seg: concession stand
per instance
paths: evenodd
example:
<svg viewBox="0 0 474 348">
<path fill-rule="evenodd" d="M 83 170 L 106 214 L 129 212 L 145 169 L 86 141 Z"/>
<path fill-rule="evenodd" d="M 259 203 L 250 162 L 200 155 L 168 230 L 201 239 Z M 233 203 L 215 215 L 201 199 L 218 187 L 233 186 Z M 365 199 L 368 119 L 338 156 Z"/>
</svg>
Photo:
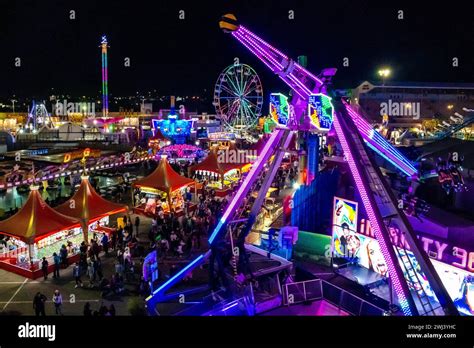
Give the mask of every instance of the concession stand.
<svg viewBox="0 0 474 348">
<path fill-rule="evenodd" d="M 183 215 L 185 211 L 185 200 L 186 194 L 195 184 L 194 180 L 180 175 L 175 171 L 168 162 L 166 156 L 162 156 L 156 169 L 151 174 L 144 178 L 134 182 L 133 186 L 139 190 L 138 199 L 134 195 L 135 204 L 134 209 L 134 213 L 149 216 L 155 216 L 158 206 L 162 208 L 166 215 L 172 210 L 178 216 Z M 188 212 L 195 210 L 196 205 L 189 202 L 187 206 Z"/>
<path fill-rule="evenodd" d="M 29 197 L 21 209 L 14 215 L 7 219 L 0 222 L 0 235 L 2 235 L 2 249 L 0 253 L 0 268 L 16 273 L 28 278 L 34 279 L 41 276 L 41 261 L 43 257 L 48 258 L 50 272 L 54 264 L 52 256 L 55 251 L 59 256 L 59 250 L 63 245 L 67 246 L 69 263 L 77 261 L 79 257 L 79 248 L 83 238 L 80 220 L 62 214 L 47 205 L 38 191 L 38 186 L 31 186 Z"/>
<path fill-rule="evenodd" d="M 87 244 L 89 240 L 89 231 L 95 235 L 107 234 L 109 237 L 116 230 L 107 227 L 109 224 L 109 216 L 128 211 L 128 207 L 122 204 L 118 204 L 107 200 L 100 196 L 94 189 L 90 183 L 88 176 L 82 176 L 80 185 L 76 192 L 69 200 L 55 208 L 57 212 L 74 218 L 80 220 L 83 232 L 83 239 Z"/>
</svg>

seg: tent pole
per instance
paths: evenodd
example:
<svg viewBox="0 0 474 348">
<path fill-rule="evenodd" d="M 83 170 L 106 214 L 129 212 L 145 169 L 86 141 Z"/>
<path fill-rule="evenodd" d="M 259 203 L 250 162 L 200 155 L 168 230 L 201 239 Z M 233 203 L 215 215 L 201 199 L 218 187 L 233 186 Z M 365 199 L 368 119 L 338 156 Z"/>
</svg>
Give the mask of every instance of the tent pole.
<svg viewBox="0 0 474 348">
<path fill-rule="evenodd" d="M 168 191 L 167 194 L 168 203 L 169 207 L 170 215 L 172 210 L 171 199 L 171 191 Z"/>
<path fill-rule="evenodd" d="M 81 225 L 83 232 L 83 237 L 86 244 L 87 245 L 89 245 L 88 240 L 88 224 L 84 222 L 82 222 Z"/>
<path fill-rule="evenodd" d="M 33 268 L 33 264 L 34 250 L 34 243 L 32 244 L 28 244 L 28 254 L 31 268 Z"/>
</svg>

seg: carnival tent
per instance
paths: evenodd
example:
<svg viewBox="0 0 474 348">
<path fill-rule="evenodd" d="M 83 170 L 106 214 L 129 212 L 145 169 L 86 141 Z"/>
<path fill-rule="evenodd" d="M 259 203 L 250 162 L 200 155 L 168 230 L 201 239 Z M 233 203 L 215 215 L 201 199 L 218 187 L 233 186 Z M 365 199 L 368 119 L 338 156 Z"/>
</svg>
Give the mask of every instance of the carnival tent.
<svg viewBox="0 0 474 348">
<path fill-rule="evenodd" d="M 139 180 L 135 181 L 133 185 L 139 188 L 149 188 L 157 190 L 166 193 L 171 207 L 170 194 L 186 186 L 194 185 L 196 183 L 192 179 L 182 176 L 175 172 L 171 166 L 164 155 L 160 160 L 160 161 L 157 167 L 151 174 L 144 178 Z"/>
<path fill-rule="evenodd" d="M 189 174 L 193 173 L 197 171 L 207 171 L 212 172 L 218 174 L 221 180 L 223 181 L 224 175 L 228 172 L 234 169 L 240 169 L 248 163 L 225 163 L 225 161 L 219 161 L 219 155 L 217 149 L 212 149 L 209 153 L 207 157 L 201 162 L 197 164 L 190 167 L 189 170 Z"/>
<path fill-rule="evenodd" d="M 80 227 L 81 223 L 79 219 L 62 214 L 47 205 L 45 201 L 42 199 L 37 186 L 32 186 L 28 199 L 21 209 L 14 215 L 7 219 L 0 222 L 0 233 L 17 238 L 30 245 L 41 239 L 58 232 L 69 229 Z"/>
<path fill-rule="evenodd" d="M 82 227 L 86 244 L 88 239 L 88 226 L 92 223 L 101 219 L 104 217 L 121 212 L 128 211 L 128 206 L 111 202 L 101 197 L 95 190 L 90 183 L 87 176 L 83 176 L 80 186 L 73 196 L 69 200 L 54 209 L 60 213 L 80 220 Z"/>
</svg>

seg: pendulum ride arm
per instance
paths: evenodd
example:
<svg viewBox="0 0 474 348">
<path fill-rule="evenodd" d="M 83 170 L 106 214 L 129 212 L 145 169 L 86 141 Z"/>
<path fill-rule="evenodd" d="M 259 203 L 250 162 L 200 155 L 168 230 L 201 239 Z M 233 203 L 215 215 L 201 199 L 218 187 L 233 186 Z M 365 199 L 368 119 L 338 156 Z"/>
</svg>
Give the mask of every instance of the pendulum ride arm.
<svg viewBox="0 0 474 348">
<path fill-rule="evenodd" d="M 414 254 L 446 314 L 455 315 L 457 311 L 452 301 L 423 249 L 420 245 L 407 219 L 398 208 L 397 201 L 382 177 L 380 170 L 373 162 L 367 150 L 363 145 L 364 141 L 374 150 L 397 166 L 403 172 L 407 175 L 416 175 L 416 170 L 408 160 L 379 134 L 358 114 L 345 104 L 340 112 L 334 112 L 334 126 L 337 134 L 347 158 L 348 163 L 362 199 L 365 208 L 388 267 L 393 286 L 405 315 L 417 315 L 418 311 L 402 270 L 402 266 L 409 272 L 414 269 L 405 264 L 401 265 L 384 219 L 389 219 L 396 222 L 405 238 L 411 250 Z M 236 38 L 286 83 L 290 86 L 299 98 L 296 102 L 295 108 L 302 102 L 306 102 L 311 93 L 325 92 L 322 81 L 279 51 L 242 26 L 238 26 L 231 34 Z"/>
<path fill-rule="evenodd" d="M 241 25 L 231 34 L 264 63 L 270 70 L 276 74 L 295 92 L 298 97 L 294 103 L 297 114 L 300 109 L 305 109 L 308 97 L 313 93 L 325 93 L 325 86 L 321 80 L 313 74 L 295 62 L 280 51 L 272 46 Z M 359 131 L 370 147 L 393 164 L 408 176 L 412 176 L 416 175 L 417 171 L 409 161 L 385 139 L 376 131 L 359 115 L 356 121 Z M 304 106 L 297 106 L 304 103 Z"/>
</svg>

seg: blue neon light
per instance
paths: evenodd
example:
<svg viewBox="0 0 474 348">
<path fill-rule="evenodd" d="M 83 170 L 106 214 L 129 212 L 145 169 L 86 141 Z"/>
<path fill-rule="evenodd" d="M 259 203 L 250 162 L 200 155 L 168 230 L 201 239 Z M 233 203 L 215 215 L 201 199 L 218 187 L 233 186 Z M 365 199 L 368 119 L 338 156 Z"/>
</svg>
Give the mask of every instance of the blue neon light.
<svg viewBox="0 0 474 348">
<path fill-rule="evenodd" d="M 311 94 L 308 99 L 308 114 L 311 120 L 311 123 L 319 130 L 326 131 L 330 130 L 333 122 L 334 116 L 334 108 L 331 102 L 331 98 L 328 96 L 320 93 L 318 94 Z"/>
<path fill-rule="evenodd" d="M 166 282 L 160 286 L 157 290 L 154 291 L 152 295 L 151 295 L 145 300 L 147 301 L 151 300 L 152 297 L 163 289 L 165 289 L 170 286 L 174 285 L 180 278 L 180 276 L 187 272 L 194 265 L 200 261 L 204 258 L 204 254 L 201 254 L 200 256 L 195 259 Z"/>
<path fill-rule="evenodd" d="M 378 149 L 368 141 L 365 141 L 368 146 L 375 151 L 381 156 L 385 159 L 391 163 L 397 168 L 399 169 L 408 176 L 411 176 L 411 173 L 401 166 L 399 165 L 395 162 L 389 157 L 384 154 L 383 152 Z"/>
<path fill-rule="evenodd" d="M 283 125 L 287 125 L 289 116 L 288 99 L 286 96 L 280 93 L 270 93 L 270 116 L 277 120 L 279 124 Z"/>
<path fill-rule="evenodd" d="M 182 120 L 177 118 L 177 115 L 169 115 L 167 120 L 159 120 L 155 119 L 151 121 L 154 129 L 160 129 L 161 133 L 167 138 L 172 140 L 176 143 L 180 144 L 185 143 L 186 138 L 190 135 L 192 128 L 193 120 Z"/>
</svg>

